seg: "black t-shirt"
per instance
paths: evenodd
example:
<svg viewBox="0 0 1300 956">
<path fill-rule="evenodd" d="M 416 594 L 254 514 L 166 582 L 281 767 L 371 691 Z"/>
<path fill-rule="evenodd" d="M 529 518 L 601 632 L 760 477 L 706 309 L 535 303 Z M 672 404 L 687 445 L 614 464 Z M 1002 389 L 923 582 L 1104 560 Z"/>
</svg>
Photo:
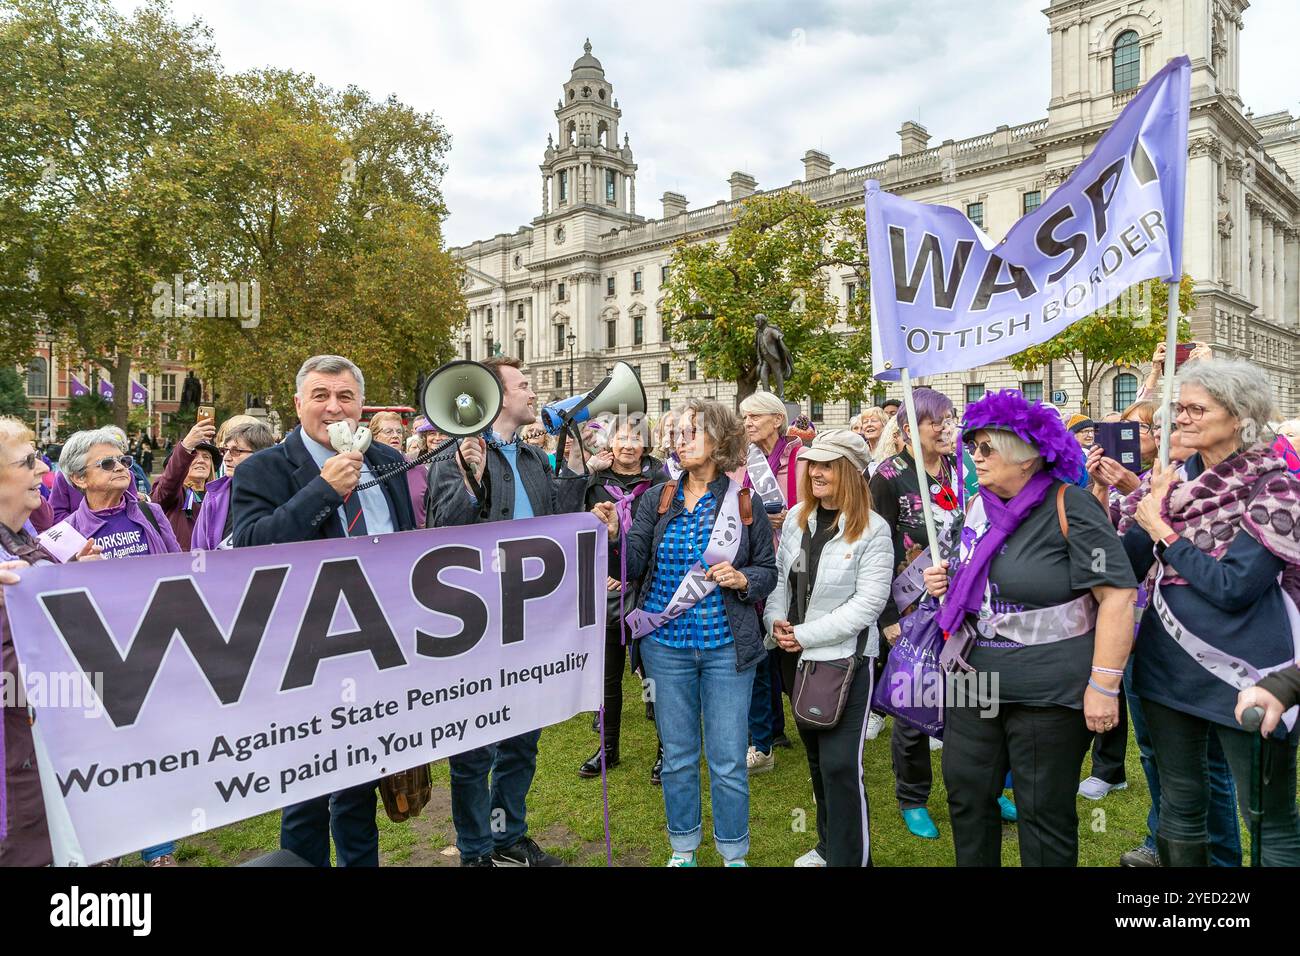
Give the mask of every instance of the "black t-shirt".
<svg viewBox="0 0 1300 956">
<path fill-rule="evenodd" d="M 816 512 L 816 530 L 811 536 L 808 580 L 810 593 L 815 582 L 820 558 L 825 546 L 838 533 L 839 510 L 829 510 L 819 505 Z M 803 610 L 793 596 L 797 594 L 797 570 L 792 567 L 789 573 L 788 584 L 789 592 L 792 596 L 789 605 L 788 619 L 792 625 L 803 623 Z"/>
<path fill-rule="evenodd" d="M 1056 505 L 1060 482 L 1051 484 L 1043 501 L 1029 513 L 991 563 L 989 579 L 993 611 L 1003 613 L 1034 610 L 1069 603 L 1096 586 L 1137 587 L 1128 558 L 1104 508 L 1084 489 L 1068 484 L 1064 498 L 1069 540 L 1062 536 Z M 999 702 L 1065 706 L 1081 710 L 1084 690 L 1091 672 L 1095 630 L 1083 635 L 1051 644 L 1025 646 L 1006 640 L 979 640 L 967 660 L 977 671 L 997 674 Z"/>
</svg>

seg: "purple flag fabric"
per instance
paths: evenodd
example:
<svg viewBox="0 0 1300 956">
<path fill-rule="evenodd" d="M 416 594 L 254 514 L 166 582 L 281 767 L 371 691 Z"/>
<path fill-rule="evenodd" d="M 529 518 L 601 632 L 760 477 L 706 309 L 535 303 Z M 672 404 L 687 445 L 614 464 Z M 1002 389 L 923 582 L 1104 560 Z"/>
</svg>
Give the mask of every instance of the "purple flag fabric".
<svg viewBox="0 0 1300 956">
<path fill-rule="evenodd" d="M 993 362 L 1049 339 L 1069 325 L 1109 304 L 1134 283 L 1147 279 L 1177 280 L 1182 274 L 1182 242 L 1191 62 L 1183 55 L 1172 60 L 1141 89 L 1070 177 L 996 244 L 958 209 L 906 200 L 882 191 L 876 180 L 866 182 L 867 238 L 872 269 L 873 359 L 875 378 L 896 381 L 906 366 L 913 377 L 962 370 Z"/>
<path fill-rule="evenodd" d="M 131 397 L 130 402 L 134 405 L 143 405 L 147 403 L 148 395 L 147 390 L 137 381 L 131 380 L 130 384 L 131 388 Z"/>
<path fill-rule="evenodd" d="M 79 397 L 90 393 L 86 385 L 79 380 L 76 375 L 70 373 L 70 391 L 71 397 Z"/>
<path fill-rule="evenodd" d="M 115 394 L 113 385 L 108 381 L 103 379 L 99 379 L 98 384 L 98 390 L 100 395 L 108 402 L 112 402 Z"/>
<path fill-rule="evenodd" d="M 603 525 L 586 513 L 371 536 L 33 568 L 6 590 L 6 606 L 23 672 L 59 692 L 59 700 L 29 694 L 56 865 L 94 862 L 267 812 L 562 721 L 602 705 L 608 535 Z"/>
</svg>

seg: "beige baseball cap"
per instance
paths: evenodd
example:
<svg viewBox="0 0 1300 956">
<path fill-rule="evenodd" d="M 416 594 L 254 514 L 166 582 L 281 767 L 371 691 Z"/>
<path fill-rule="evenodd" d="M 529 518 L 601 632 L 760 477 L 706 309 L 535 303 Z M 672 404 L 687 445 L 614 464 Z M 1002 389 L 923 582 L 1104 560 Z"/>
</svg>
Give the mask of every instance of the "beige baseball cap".
<svg viewBox="0 0 1300 956">
<path fill-rule="evenodd" d="M 837 429 L 819 433 L 811 444 L 800 451 L 799 458 L 806 461 L 829 462 L 842 457 L 847 459 L 860 471 L 867 470 L 871 457 L 869 449 L 864 439 L 859 435 L 847 429 Z"/>
</svg>

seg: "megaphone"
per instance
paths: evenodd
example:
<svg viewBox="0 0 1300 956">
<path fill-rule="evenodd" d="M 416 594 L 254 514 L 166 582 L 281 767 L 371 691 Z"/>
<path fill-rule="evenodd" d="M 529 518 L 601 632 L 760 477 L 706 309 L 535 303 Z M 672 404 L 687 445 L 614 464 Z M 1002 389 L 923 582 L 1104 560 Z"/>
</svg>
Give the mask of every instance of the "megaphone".
<svg viewBox="0 0 1300 956">
<path fill-rule="evenodd" d="M 465 437 L 481 434 L 489 428 L 501 410 L 503 395 L 501 383 L 492 371 L 480 363 L 462 359 L 447 363 L 428 376 L 424 383 L 420 398 L 421 410 L 427 420 L 444 434 L 453 437 Z"/>
<path fill-rule="evenodd" d="M 608 375 L 590 391 L 544 407 L 541 412 L 542 422 L 548 433 L 556 434 L 569 425 L 579 424 L 602 414 L 645 414 L 647 407 L 646 395 L 640 380 L 629 363 L 618 361 Z"/>
</svg>

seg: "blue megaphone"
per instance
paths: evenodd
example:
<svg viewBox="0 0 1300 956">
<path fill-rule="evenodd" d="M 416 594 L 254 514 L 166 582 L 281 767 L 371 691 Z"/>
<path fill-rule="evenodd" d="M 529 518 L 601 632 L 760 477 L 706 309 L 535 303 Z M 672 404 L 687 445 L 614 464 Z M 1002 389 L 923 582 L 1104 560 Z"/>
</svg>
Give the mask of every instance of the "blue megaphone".
<svg viewBox="0 0 1300 956">
<path fill-rule="evenodd" d="M 573 396 L 545 407 L 541 411 L 542 422 L 548 434 L 556 434 L 568 426 L 580 424 L 602 414 L 644 414 L 647 408 L 645 393 L 639 378 L 628 362 L 616 362 L 612 372 L 589 392 Z"/>
</svg>

